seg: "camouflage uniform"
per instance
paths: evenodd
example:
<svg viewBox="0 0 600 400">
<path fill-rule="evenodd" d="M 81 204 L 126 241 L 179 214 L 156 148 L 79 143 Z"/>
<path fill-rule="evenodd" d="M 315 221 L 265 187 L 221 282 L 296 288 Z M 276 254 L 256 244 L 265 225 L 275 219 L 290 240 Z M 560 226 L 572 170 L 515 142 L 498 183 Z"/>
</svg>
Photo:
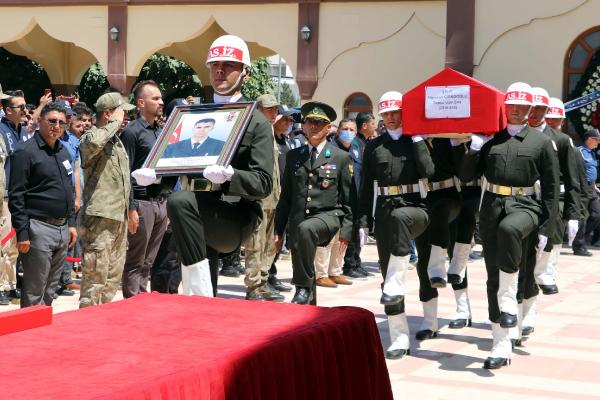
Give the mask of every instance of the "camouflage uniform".
<svg viewBox="0 0 600 400">
<path fill-rule="evenodd" d="M 120 125 L 119 121 L 114 121 L 101 128 L 93 128 L 82 136 L 80 149 L 86 185 L 83 194 L 83 208 L 81 214 L 80 234 L 83 252 L 82 279 L 80 301 L 80 307 L 110 302 L 120 287 L 127 246 L 127 215 L 130 191 L 130 173 L 128 157 L 124 147 L 117 135 Z"/>
<path fill-rule="evenodd" d="M 275 209 L 279 200 L 281 190 L 279 164 L 278 160 L 279 154 L 278 145 L 274 141 L 274 158 L 273 189 L 270 195 L 266 198 L 262 200 L 263 219 L 252 235 L 244 242 L 245 250 L 245 258 L 246 274 L 244 282 L 249 290 L 265 284 L 267 281 L 269 268 L 274 259 L 276 252 L 274 238 L 274 231 Z"/>
<path fill-rule="evenodd" d="M 0 291 L 14 289 L 16 281 L 16 275 L 15 264 L 18 254 L 16 247 L 16 238 L 14 235 L 13 238 L 4 243 L 0 247 Z M 6 189 L 6 176 L 4 172 L 4 166 L 8 153 L 3 139 L 0 138 L 0 211 L 0 240 L 6 238 L 10 233 L 12 229 L 10 215 L 8 209 L 8 202 L 4 202 L 4 193 Z"/>
</svg>

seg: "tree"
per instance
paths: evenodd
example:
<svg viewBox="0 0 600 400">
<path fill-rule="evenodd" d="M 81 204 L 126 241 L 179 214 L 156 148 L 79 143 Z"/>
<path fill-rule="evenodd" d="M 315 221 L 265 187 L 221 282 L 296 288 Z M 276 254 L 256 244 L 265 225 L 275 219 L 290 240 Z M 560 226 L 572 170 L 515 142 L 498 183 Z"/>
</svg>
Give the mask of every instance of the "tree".
<svg viewBox="0 0 600 400">
<path fill-rule="evenodd" d="M 204 98 L 204 92 L 201 81 L 190 66 L 184 62 L 169 56 L 158 54 L 153 54 L 146 62 L 142 68 L 138 77 L 136 83 L 142 80 L 154 80 L 159 86 L 161 90 L 165 105 L 175 98 L 183 98 L 191 96 Z M 90 67 L 84 76 L 78 89 L 80 99 L 89 105 L 93 105 L 101 94 L 110 86 L 105 74 L 100 65 L 96 63 Z"/>
<path fill-rule="evenodd" d="M 44 93 L 44 89 L 52 87 L 49 79 L 43 67 L 39 64 L 23 56 L 19 56 L 12 53 L 3 48 L 0 48 L 0 80 L 3 91 L 12 90 L 24 90 L 26 101 L 37 105 L 39 100 Z"/>
<path fill-rule="evenodd" d="M 203 102 L 205 98 L 204 90 L 201 81 L 194 71 L 187 63 L 172 57 L 159 54 L 154 54 L 147 60 L 142 69 L 136 82 L 150 79 L 156 81 L 160 88 L 163 96 L 165 105 L 175 98 L 185 98 L 189 96 L 200 97 Z"/>
<path fill-rule="evenodd" d="M 109 83 L 105 74 L 100 64 L 95 62 L 85 73 L 78 87 L 77 91 L 80 100 L 86 103 L 89 107 L 93 107 L 98 98 L 102 95 L 109 86 Z"/>
<path fill-rule="evenodd" d="M 287 106 L 289 108 L 294 108 L 298 106 L 299 102 L 299 101 L 294 94 L 291 88 L 288 84 L 284 82 L 281 87 L 280 99 L 280 103 Z"/>
<path fill-rule="evenodd" d="M 257 97 L 263 94 L 274 92 L 276 86 L 274 81 L 269 75 L 269 61 L 265 58 L 259 58 L 252 62 L 251 72 L 242 89 L 242 93 L 247 100 L 252 101 L 256 100 Z"/>
</svg>

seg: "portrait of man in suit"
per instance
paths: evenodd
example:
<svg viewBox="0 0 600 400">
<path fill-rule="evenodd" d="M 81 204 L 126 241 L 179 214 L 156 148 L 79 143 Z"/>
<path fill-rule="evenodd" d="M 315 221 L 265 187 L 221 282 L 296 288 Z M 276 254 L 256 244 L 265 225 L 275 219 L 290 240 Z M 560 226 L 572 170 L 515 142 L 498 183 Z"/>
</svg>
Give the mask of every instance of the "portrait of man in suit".
<svg viewBox="0 0 600 400">
<path fill-rule="evenodd" d="M 218 156 L 226 142 L 209 137 L 210 132 L 214 130 L 216 122 L 214 118 L 203 118 L 194 123 L 192 134 L 190 138 L 174 143 L 168 145 L 161 158 L 178 158 L 204 156 Z"/>
</svg>

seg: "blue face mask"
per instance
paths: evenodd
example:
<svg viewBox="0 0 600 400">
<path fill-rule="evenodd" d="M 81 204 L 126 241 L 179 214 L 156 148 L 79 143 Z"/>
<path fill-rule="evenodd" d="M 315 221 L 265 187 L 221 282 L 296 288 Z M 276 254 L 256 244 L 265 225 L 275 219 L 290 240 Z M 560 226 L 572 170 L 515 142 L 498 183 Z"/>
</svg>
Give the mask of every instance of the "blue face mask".
<svg viewBox="0 0 600 400">
<path fill-rule="evenodd" d="M 338 136 L 339 140 L 345 143 L 350 143 L 352 142 L 356 135 L 354 132 L 347 130 L 344 130 L 340 131 Z"/>
</svg>

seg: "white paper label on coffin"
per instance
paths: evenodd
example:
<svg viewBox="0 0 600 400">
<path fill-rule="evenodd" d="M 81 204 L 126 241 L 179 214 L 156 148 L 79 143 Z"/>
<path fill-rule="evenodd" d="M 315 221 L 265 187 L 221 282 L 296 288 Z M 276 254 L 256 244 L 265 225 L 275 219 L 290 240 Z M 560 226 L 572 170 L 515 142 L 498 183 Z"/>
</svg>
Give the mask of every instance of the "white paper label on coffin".
<svg viewBox="0 0 600 400">
<path fill-rule="evenodd" d="M 458 86 L 436 86 L 426 87 L 425 100 L 425 113 L 427 119 L 456 118 L 470 118 L 470 85 L 460 85 Z"/>
</svg>

